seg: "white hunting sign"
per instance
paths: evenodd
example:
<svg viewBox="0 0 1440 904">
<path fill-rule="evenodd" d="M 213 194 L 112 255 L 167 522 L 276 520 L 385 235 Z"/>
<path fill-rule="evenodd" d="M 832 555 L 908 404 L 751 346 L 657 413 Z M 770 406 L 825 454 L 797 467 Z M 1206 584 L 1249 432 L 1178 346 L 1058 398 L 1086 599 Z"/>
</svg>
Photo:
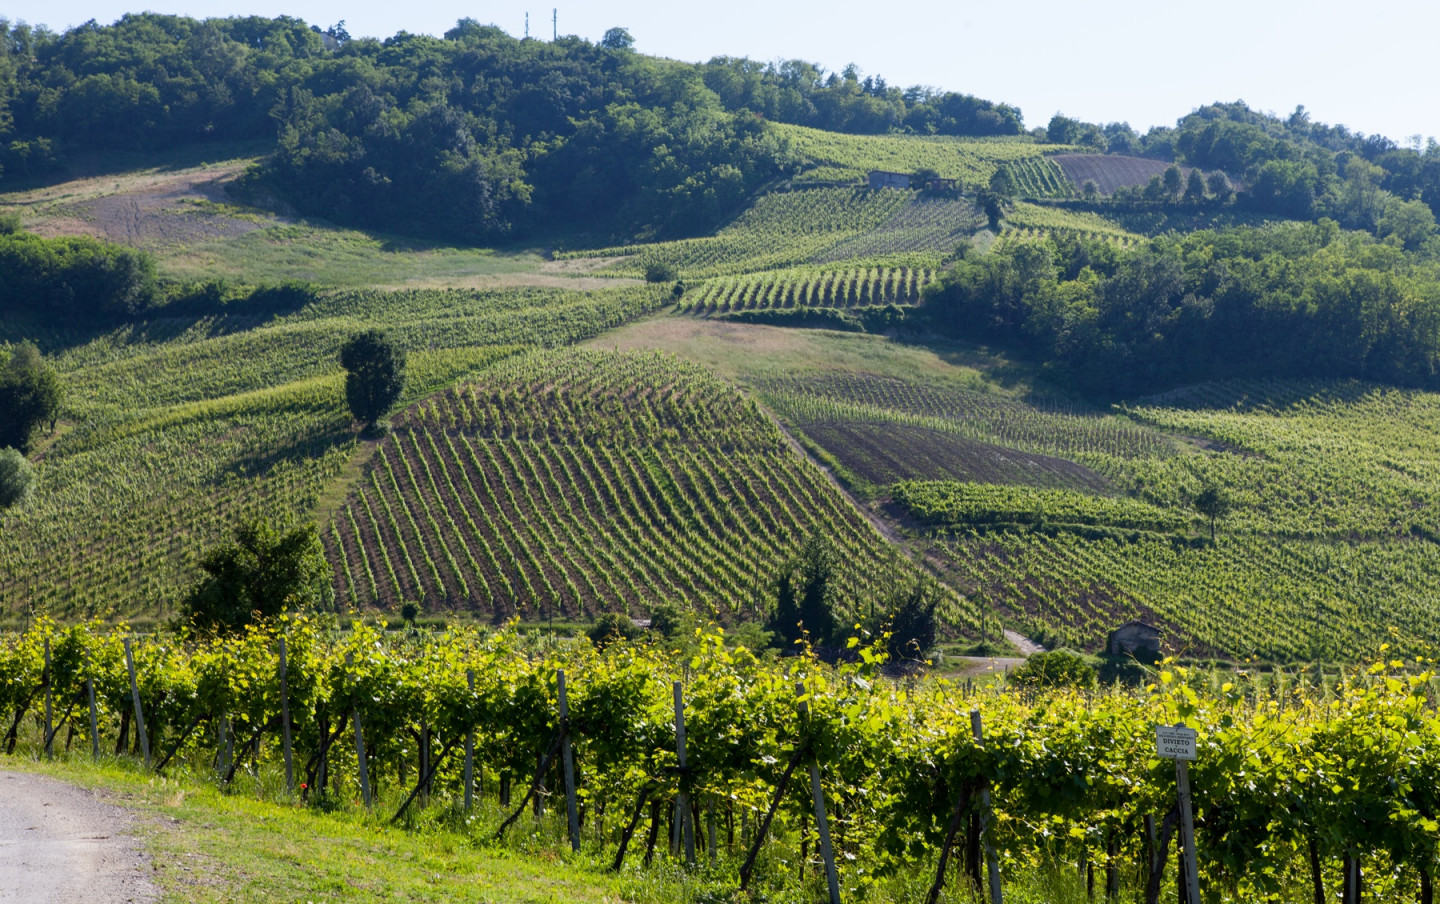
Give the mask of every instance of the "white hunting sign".
<svg viewBox="0 0 1440 904">
<path fill-rule="evenodd" d="M 1197 734 L 1195 730 L 1181 726 L 1167 726 L 1161 725 L 1156 727 L 1156 748 L 1158 756 L 1174 760 L 1197 761 Z"/>
</svg>

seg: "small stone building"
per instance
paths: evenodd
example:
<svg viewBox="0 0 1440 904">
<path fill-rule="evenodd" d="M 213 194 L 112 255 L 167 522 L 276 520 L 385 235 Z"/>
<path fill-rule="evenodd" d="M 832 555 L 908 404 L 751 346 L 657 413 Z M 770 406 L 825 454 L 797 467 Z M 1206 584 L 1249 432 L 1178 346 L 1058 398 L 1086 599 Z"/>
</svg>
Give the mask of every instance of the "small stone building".
<svg viewBox="0 0 1440 904">
<path fill-rule="evenodd" d="M 1110 633 L 1106 650 L 1107 654 L 1112 656 L 1135 655 L 1139 658 L 1155 658 L 1159 656 L 1160 648 L 1160 629 L 1143 622 L 1132 620 L 1118 627 Z"/>
<path fill-rule="evenodd" d="M 868 187 L 872 189 L 881 189 L 885 188 L 902 189 L 910 188 L 911 178 L 910 174 L 875 170 L 869 172 L 867 177 Z"/>
</svg>

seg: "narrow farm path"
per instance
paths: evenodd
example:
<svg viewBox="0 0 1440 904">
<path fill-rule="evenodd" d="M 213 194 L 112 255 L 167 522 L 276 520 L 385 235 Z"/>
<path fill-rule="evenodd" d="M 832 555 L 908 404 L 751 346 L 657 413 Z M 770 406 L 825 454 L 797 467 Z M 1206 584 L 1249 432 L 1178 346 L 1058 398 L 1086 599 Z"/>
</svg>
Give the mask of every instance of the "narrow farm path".
<svg viewBox="0 0 1440 904">
<path fill-rule="evenodd" d="M 104 800 L 99 793 L 45 777 L 0 771 L 0 902 L 121 904 L 159 901 L 160 894 L 149 878 L 150 864 L 131 832 L 135 822 L 134 814 Z"/>
</svg>

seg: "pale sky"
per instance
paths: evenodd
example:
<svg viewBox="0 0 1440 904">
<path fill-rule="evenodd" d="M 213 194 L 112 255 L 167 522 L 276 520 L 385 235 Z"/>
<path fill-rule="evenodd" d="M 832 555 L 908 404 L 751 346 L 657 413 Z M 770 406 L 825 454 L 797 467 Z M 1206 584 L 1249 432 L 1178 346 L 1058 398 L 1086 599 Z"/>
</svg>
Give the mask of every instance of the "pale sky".
<svg viewBox="0 0 1440 904">
<path fill-rule="evenodd" d="M 851 62 L 899 87 L 924 84 L 1020 106 L 1027 126 L 1044 125 L 1056 111 L 1090 122 L 1127 121 L 1142 132 L 1152 125 L 1168 125 L 1201 104 L 1242 99 L 1254 108 L 1286 115 L 1302 103 L 1315 121 L 1345 124 L 1356 132 L 1381 133 L 1405 145 L 1411 135 L 1440 136 L 1440 105 L 1434 97 L 1434 50 L 1440 6 L 1412 0 L 1375 5 L 1327 0 L 1219 0 L 1204 4 L 1157 3 L 1152 0 L 1032 0 L 1028 3 L 834 0 L 813 4 L 735 0 L 703 4 L 656 0 L 548 0 L 547 5 L 521 0 L 496 0 L 468 5 L 447 0 L 361 5 L 334 0 L 299 0 L 283 5 L 261 0 L 7 0 L 0 15 L 62 30 L 92 18 L 104 24 L 138 8 L 198 17 L 291 14 L 323 28 L 344 19 L 352 36 L 387 37 L 401 30 L 439 35 L 465 15 L 522 36 L 529 11 L 532 37 L 550 37 L 552 9 L 558 9 L 559 32 L 596 40 L 611 26 L 628 27 L 640 52 L 696 62 L 725 54 L 763 60 L 798 57 L 837 71 Z"/>
</svg>

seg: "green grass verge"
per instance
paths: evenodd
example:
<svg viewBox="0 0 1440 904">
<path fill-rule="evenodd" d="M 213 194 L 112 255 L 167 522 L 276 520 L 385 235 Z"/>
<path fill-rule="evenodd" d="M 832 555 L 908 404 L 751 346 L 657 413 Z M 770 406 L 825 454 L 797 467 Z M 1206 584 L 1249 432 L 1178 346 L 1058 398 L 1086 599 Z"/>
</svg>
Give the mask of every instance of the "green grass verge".
<svg viewBox="0 0 1440 904">
<path fill-rule="evenodd" d="M 391 810 L 343 807 L 327 812 L 287 801 L 279 792 L 242 777 L 230 794 L 196 778 L 151 776 L 140 773 L 128 760 L 106 760 L 97 765 L 81 759 L 48 763 L 15 756 L 2 762 L 5 769 L 44 775 L 101 790 L 115 802 L 140 813 L 139 831 L 165 902 L 312 902 L 355 901 L 539 904 L 551 902 L 666 902 L 691 900 L 695 893 L 666 869 L 611 874 L 592 855 L 563 853 L 547 819 L 538 830 L 526 819 L 511 832 L 513 842 L 488 844 L 489 831 L 465 831 L 437 823 L 407 830 L 385 825 Z M 475 821 L 490 826 L 494 818 L 487 808 Z"/>
</svg>

